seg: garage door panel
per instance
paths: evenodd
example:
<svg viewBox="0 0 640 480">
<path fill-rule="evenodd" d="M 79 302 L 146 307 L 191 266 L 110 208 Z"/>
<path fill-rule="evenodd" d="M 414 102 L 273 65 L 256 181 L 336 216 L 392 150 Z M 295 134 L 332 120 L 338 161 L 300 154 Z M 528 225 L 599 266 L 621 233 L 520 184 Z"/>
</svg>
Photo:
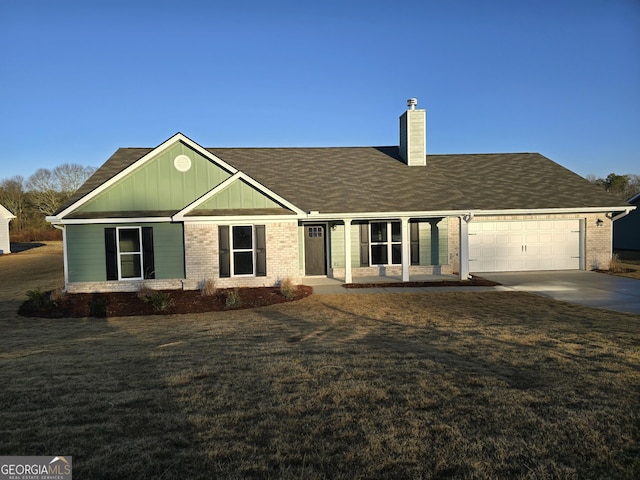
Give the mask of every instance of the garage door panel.
<svg viewBox="0 0 640 480">
<path fill-rule="evenodd" d="M 508 245 L 512 242 L 511 237 L 512 236 L 507 233 L 496 233 L 495 238 L 495 243 L 499 245 Z"/>
<path fill-rule="evenodd" d="M 540 244 L 549 244 L 553 242 L 553 236 L 554 236 L 552 232 L 540 232 L 539 237 L 538 235 L 538 240 Z"/>
<path fill-rule="evenodd" d="M 478 272 L 487 271 L 510 271 L 576 269 L 580 269 L 580 220 L 541 220 L 532 221 L 471 222 L 469 226 L 469 246 L 470 270 Z"/>
</svg>

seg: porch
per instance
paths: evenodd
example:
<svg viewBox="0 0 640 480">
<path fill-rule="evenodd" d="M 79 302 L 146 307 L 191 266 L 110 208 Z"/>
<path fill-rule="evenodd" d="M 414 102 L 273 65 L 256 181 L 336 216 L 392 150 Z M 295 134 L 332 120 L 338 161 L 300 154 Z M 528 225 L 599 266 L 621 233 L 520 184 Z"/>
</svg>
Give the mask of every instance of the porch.
<svg viewBox="0 0 640 480">
<path fill-rule="evenodd" d="M 424 286 L 391 287 L 383 285 L 396 283 L 401 284 L 406 283 L 401 276 L 373 276 L 353 277 L 350 283 L 357 284 L 379 284 L 381 287 L 363 288 L 345 288 L 343 285 L 345 284 L 344 279 L 310 276 L 312 277 L 302 277 L 301 284 L 313 287 L 315 293 L 322 294 L 370 293 L 375 292 L 406 293 L 430 291 L 435 289 L 442 292 L 454 289 L 457 291 L 466 287 Z M 457 274 L 439 274 L 435 275 L 412 275 L 408 282 L 442 282 L 451 281 L 455 282 L 460 280 Z M 471 287 L 475 290 L 480 287 Z"/>
<path fill-rule="evenodd" d="M 469 275 L 468 269 L 467 234 L 464 228 L 471 217 L 449 217 L 443 216 L 390 217 L 331 219 L 300 222 L 301 267 L 307 278 L 316 276 L 343 279 L 345 283 L 377 283 L 431 281 L 444 281 L 452 279 L 467 279 Z M 457 276 L 449 275 L 455 270 L 459 272 Z"/>
</svg>

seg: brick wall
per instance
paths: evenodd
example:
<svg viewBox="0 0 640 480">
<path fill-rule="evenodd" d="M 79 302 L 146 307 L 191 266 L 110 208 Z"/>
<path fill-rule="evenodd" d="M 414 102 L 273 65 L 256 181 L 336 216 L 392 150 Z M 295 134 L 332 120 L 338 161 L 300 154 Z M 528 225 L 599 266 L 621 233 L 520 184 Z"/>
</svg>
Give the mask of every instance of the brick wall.
<svg viewBox="0 0 640 480">
<path fill-rule="evenodd" d="M 377 276 L 402 277 L 402 270 L 401 266 L 395 265 L 393 266 L 384 266 L 356 267 L 352 268 L 352 277 L 356 278 L 358 277 Z M 409 267 L 409 273 L 410 277 L 413 275 L 435 275 L 448 274 L 452 273 L 451 269 L 449 265 L 438 265 L 418 266 L 414 265 Z M 345 268 L 332 268 L 329 272 L 328 277 L 339 279 L 345 279 Z"/>
<path fill-rule="evenodd" d="M 585 259 L 585 267 L 587 270 L 600 269 L 608 269 L 612 256 L 613 222 L 603 214 L 589 214 L 585 216 L 585 250 L 586 254 Z M 597 220 L 602 220 L 602 226 L 597 225 Z"/>
<path fill-rule="evenodd" d="M 449 250 L 448 248 L 449 256 L 449 264 L 451 271 L 450 273 L 459 273 L 459 240 L 460 236 L 459 233 L 461 219 L 458 217 L 448 217 L 448 230 Z"/>
<path fill-rule="evenodd" d="M 89 293 L 112 292 L 134 292 L 139 290 L 143 286 L 156 290 L 183 289 L 183 280 L 176 279 L 174 280 L 157 280 L 115 281 L 93 282 L 75 282 L 67 284 L 66 289 L 67 293 Z"/>
<path fill-rule="evenodd" d="M 186 279 L 184 283 L 184 289 L 199 289 L 203 281 L 213 279 L 218 288 L 225 288 L 239 286 L 247 286 L 252 287 L 276 285 L 287 277 L 294 283 L 300 283 L 301 274 L 298 263 L 298 239 L 297 222 L 274 222 L 265 224 L 267 277 L 252 277 L 248 276 L 225 278 L 219 278 L 219 259 L 218 225 L 212 224 L 185 224 L 185 235 Z"/>
</svg>

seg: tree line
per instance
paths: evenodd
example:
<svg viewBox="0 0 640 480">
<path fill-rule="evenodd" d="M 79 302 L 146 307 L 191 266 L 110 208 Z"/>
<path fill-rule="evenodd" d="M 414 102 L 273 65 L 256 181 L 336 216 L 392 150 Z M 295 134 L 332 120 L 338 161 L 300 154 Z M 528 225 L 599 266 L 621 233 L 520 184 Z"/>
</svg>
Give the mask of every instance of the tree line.
<svg viewBox="0 0 640 480">
<path fill-rule="evenodd" d="M 628 200 L 635 195 L 640 192 L 640 175 L 632 174 L 619 175 L 611 172 L 606 178 L 599 178 L 594 175 L 588 175 L 586 179 L 604 189 L 608 192 L 624 200 Z"/>
<path fill-rule="evenodd" d="M 10 233 L 12 241 L 28 241 L 52 239 L 57 237 L 60 233 L 53 233 L 51 225 L 46 222 L 45 217 L 52 214 L 70 198 L 73 194 L 95 171 L 95 167 L 87 167 L 76 164 L 65 163 L 51 170 L 44 168 L 39 169 L 26 179 L 20 175 L 0 180 L 0 203 L 17 217 L 10 222 Z"/>
</svg>

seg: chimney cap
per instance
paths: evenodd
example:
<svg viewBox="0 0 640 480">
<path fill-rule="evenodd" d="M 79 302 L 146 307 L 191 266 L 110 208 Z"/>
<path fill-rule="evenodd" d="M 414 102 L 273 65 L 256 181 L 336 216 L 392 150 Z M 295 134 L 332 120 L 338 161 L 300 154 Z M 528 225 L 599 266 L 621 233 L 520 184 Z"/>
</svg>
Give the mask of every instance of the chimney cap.
<svg viewBox="0 0 640 480">
<path fill-rule="evenodd" d="M 408 106 L 410 110 L 414 110 L 418 102 L 417 98 L 409 98 L 407 101 L 407 106 Z"/>
</svg>

